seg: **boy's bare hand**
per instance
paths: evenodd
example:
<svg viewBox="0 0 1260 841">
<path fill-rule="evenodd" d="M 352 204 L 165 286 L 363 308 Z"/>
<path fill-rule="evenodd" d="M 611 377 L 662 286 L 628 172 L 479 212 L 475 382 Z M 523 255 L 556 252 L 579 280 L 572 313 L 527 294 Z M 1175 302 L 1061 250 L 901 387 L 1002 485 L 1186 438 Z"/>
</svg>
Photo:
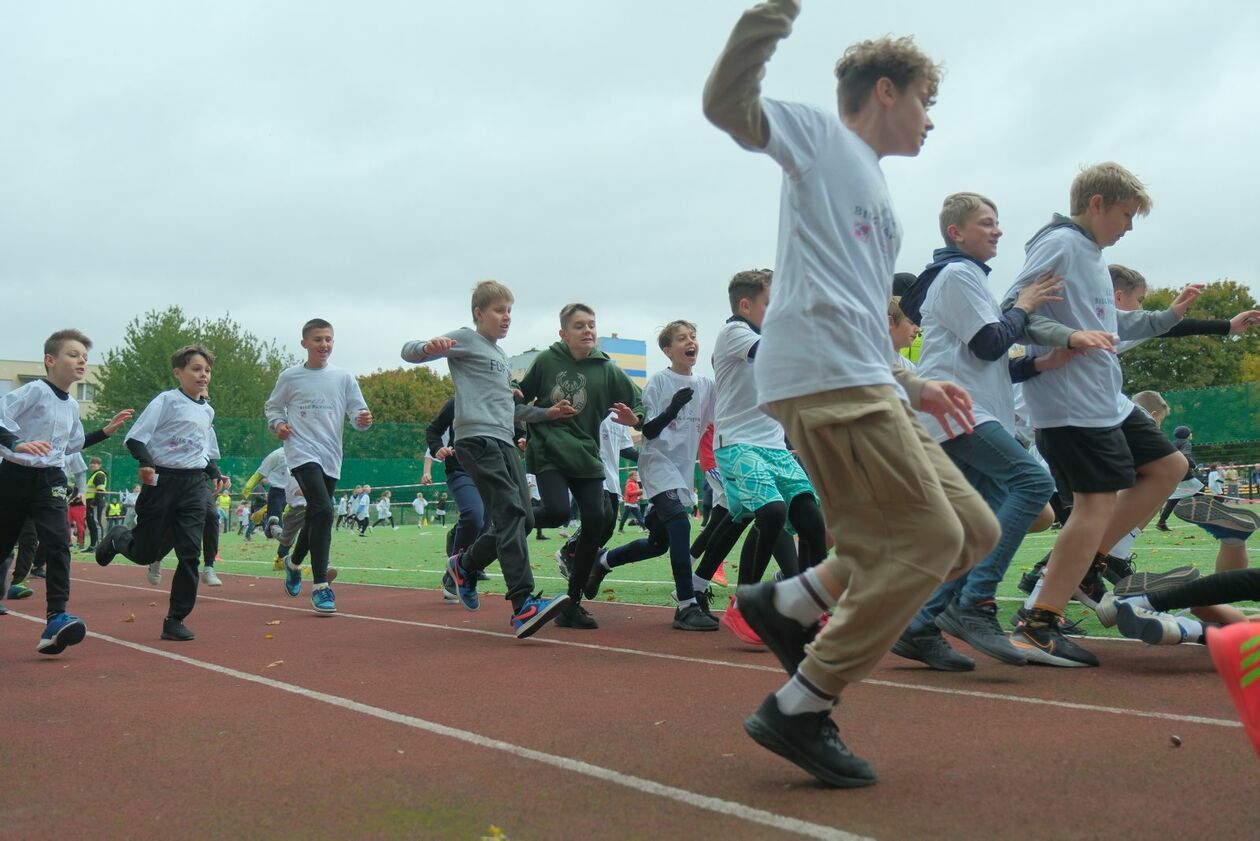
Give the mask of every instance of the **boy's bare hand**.
<svg viewBox="0 0 1260 841">
<path fill-rule="evenodd" d="M 431 339 L 424 345 L 423 350 L 426 355 L 431 355 L 445 352 L 456 345 L 457 341 L 451 337 L 443 336 L 439 336 Z"/>
<path fill-rule="evenodd" d="M 578 413 L 568 400 L 561 400 L 546 410 L 546 419 L 553 421 L 574 416 Z"/>
<path fill-rule="evenodd" d="M 134 415 L 134 409 L 124 409 L 116 414 L 109 423 L 103 429 L 106 435 L 113 435 L 127 421 Z"/>
<path fill-rule="evenodd" d="M 954 438 L 959 434 L 969 434 L 973 431 L 975 423 L 970 395 L 965 389 L 955 383 L 944 381 L 928 381 L 921 390 L 918 409 L 933 415 L 950 438 Z M 961 432 L 955 433 L 948 422 L 951 417 L 961 427 Z"/>
<path fill-rule="evenodd" d="M 629 426 L 635 426 L 638 422 L 639 418 L 627 404 L 621 403 L 615 403 L 610 409 L 614 421 L 622 425 Z"/>
<path fill-rule="evenodd" d="M 1255 325 L 1260 324 L 1260 311 L 1256 310 L 1250 310 L 1239 313 L 1230 320 L 1230 335 L 1239 335 L 1246 332 L 1254 327 Z"/>
<path fill-rule="evenodd" d="M 444 461 L 455 454 L 453 447 L 447 446 L 443 446 L 438 450 L 434 456 L 434 459 L 440 461 Z"/>
<path fill-rule="evenodd" d="M 17 444 L 14 448 L 14 452 L 38 456 L 48 455 L 52 451 L 52 446 L 49 442 L 43 441 L 27 441 Z"/>
<path fill-rule="evenodd" d="M 1177 313 L 1179 317 L 1184 317 L 1187 310 L 1202 293 L 1205 287 L 1204 284 L 1190 284 L 1185 287 L 1172 304 L 1171 307 Z"/>
<path fill-rule="evenodd" d="M 1052 270 L 1048 270 L 1023 288 L 1017 297 L 1014 305 L 1027 313 L 1031 313 L 1045 303 L 1062 300 L 1062 276 L 1055 274 Z"/>
<path fill-rule="evenodd" d="M 1105 331 L 1075 331 L 1070 335 L 1068 347 L 1075 350 L 1098 349 L 1115 352 L 1116 337 Z"/>
<path fill-rule="evenodd" d="M 156 474 L 155 468 L 147 466 L 139 467 L 139 478 L 142 484 L 150 486 L 155 485 L 154 478 Z"/>
<path fill-rule="evenodd" d="M 280 440 L 284 441 L 289 439 L 293 431 L 291 425 L 286 422 L 282 422 L 275 428 L 275 433 Z"/>
<path fill-rule="evenodd" d="M 359 412 L 356 417 L 357 423 L 362 427 L 367 427 L 371 426 L 373 419 L 371 412 L 367 408 Z"/>
</svg>

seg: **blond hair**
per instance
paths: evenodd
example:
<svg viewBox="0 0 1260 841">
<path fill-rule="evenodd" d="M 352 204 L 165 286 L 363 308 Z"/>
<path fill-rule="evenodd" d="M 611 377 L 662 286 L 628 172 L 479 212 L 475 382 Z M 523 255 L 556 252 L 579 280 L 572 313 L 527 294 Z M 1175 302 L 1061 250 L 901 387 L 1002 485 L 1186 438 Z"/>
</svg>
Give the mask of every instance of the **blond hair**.
<svg viewBox="0 0 1260 841">
<path fill-rule="evenodd" d="M 900 307 L 901 296 L 893 296 L 890 300 L 888 308 L 888 315 L 891 320 L 894 327 L 899 327 L 907 317 Z"/>
<path fill-rule="evenodd" d="M 663 350 L 669 346 L 672 342 L 675 334 L 678 330 L 688 330 L 695 332 L 697 328 L 694 324 L 688 321 L 682 319 L 669 322 L 661 331 L 658 336 L 658 347 Z"/>
<path fill-rule="evenodd" d="M 1160 415 L 1167 416 L 1170 411 L 1170 407 L 1160 393 L 1152 390 L 1148 390 L 1134 394 L 1131 398 L 1132 402 L 1144 409 L 1153 416 Z"/>
<path fill-rule="evenodd" d="M 772 270 L 766 269 L 753 269 L 739 272 L 735 274 L 728 284 L 728 296 L 732 314 L 738 314 L 739 302 L 745 299 L 754 300 L 764 291 L 770 288 L 773 276 Z"/>
<path fill-rule="evenodd" d="M 880 78 L 888 78 L 901 92 L 918 79 L 926 79 L 929 84 L 929 106 L 934 103 L 943 69 L 919 49 L 911 35 L 895 38 L 887 36 L 882 38 L 863 41 L 849 46 L 835 66 L 837 81 L 837 93 L 841 114 L 848 115 L 856 113 L 864 107 Z"/>
<path fill-rule="evenodd" d="M 985 207 L 991 208 L 996 216 L 998 211 L 995 203 L 990 199 L 980 194 L 972 192 L 958 192 L 945 197 L 939 216 L 940 232 L 947 246 L 954 244 L 947 231 L 950 226 L 963 227 L 973 215 Z"/>
<path fill-rule="evenodd" d="M 505 285 L 493 280 L 485 280 L 478 283 L 473 290 L 471 303 L 474 319 L 476 310 L 480 309 L 484 310 L 496 301 L 503 300 L 514 304 L 514 297 L 512 293 Z"/>
<path fill-rule="evenodd" d="M 1139 288 L 1147 286 L 1147 282 L 1143 275 L 1133 269 L 1117 264 L 1110 264 L 1108 268 L 1114 291 L 1125 293 L 1130 293 Z"/>
<path fill-rule="evenodd" d="M 560 311 L 559 315 L 561 329 L 566 328 L 568 322 L 574 314 L 581 312 L 586 313 L 594 317 L 596 314 L 592 308 L 585 304 L 576 302 L 565 305 Z"/>
<path fill-rule="evenodd" d="M 1092 197 L 1096 195 L 1101 197 L 1103 209 L 1107 209 L 1119 202 L 1133 200 L 1138 202 L 1138 214 L 1144 216 L 1150 214 L 1153 204 L 1144 184 L 1131 172 L 1114 162 L 1104 162 L 1083 169 L 1072 182 L 1070 193 L 1070 212 L 1072 216 L 1084 215 Z"/>
</svg>

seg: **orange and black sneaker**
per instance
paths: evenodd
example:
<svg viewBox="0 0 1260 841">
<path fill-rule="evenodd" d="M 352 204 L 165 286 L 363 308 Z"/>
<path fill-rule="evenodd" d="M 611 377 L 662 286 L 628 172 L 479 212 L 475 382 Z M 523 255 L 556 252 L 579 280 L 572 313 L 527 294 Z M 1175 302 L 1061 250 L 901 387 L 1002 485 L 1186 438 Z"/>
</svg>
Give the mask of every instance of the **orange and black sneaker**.
<svg viewBox="0 0 1260 841">
<path fill-rule="evenodd" d="M 1046 610 L 1034 609 L 1028 611 L 1026 618 L 1019 622 L 1010 638 L 1011 644 L 1025 654 L 1029 663 L 1063 667 L 1099 667 L 1099 661 L 1095 655 L 1078 645 L 1062 633 L 1058 625 L 1059 616 Z"/>
</svg>

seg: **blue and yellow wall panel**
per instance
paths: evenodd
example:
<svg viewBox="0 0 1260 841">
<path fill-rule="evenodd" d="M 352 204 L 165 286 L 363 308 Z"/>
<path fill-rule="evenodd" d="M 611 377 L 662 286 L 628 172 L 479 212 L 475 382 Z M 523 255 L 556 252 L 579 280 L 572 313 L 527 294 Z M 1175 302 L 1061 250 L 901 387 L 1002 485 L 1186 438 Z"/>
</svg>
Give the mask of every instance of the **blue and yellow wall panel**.
<svg viewBox="0 0 1260 841">
<path fill-rule="evenodd" d="M 646 370 L 647 350 L 646 341 L 642 340 L 626 339 L 618 337 L 599 337 L 597 341 L 599 348 L 603 351 L 641 388 L 646 384 L 647 375 Z"/>
</svg>

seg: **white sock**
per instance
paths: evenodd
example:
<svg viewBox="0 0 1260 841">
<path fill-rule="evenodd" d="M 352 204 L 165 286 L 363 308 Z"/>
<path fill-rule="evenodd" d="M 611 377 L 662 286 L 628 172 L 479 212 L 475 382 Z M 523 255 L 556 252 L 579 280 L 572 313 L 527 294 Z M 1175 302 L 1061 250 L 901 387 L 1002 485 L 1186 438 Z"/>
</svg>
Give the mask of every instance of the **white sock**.
<svg viewBox="0 0 1260 841">
<path fill-rule="evenodd" d="M 598 559 L 598 563 L 606 570 L 612 570 L 607 560 L 608 552 L 607 550 L 601 550 Z"/>
<path fill-rule="evenodd" d="M 798 672 L 774 694 L 780 711 L 785 715 L 796 715 L 804 713 L 814 713 L 828 711 L 835 706 L 836 698 L 825 693 L 802 676 Z"/>
<path fill-rule="evenodd" d="M 820 615 L 835 605 L 836 599 L 831 597 L 818 579 L 816 567 L 812 567 L 803 573 L 774 584 L 774 608 L 784 615 L 793 618 L 804 627 L 809 627 L 818 622 Z"/>
<path fill-rule="evenodd" d="M 710 585 L 710 581 L 693 574 L 693 589 L 698 593 L 709 589 Z"/>
<path fill-rule="evenodd" d="M 1155 610 L 1146 595 L 1140 595 L 1117 600 L 1123 602 L 1132 606 L 1152 611 Z"/>
<path fill-rule="evenodd" d="M 328 588 L 330 585 L 326 582 L 322 583 L 317 583 L 313 585 L 312 590 L 315 591 Z"/>
<path fill-rule="evenodd" d="M 1032 591 L 1024 602 L 1024 607 L 1031 611 L 1039 600 L 1039 595 L 1043 588 L 1044 578 L 1044 574 L 1037 581 Z"/>
<path fill-rule="evenodd" d="M 687 600 L 680 600 L 678 603 L 678 610 L 681 611 L 688 607 L 697 603 L 696 599 L 694 597 Z"/>
<path fill-rule="evenodd" d="M 1203 623 L 1192 617 L 1186 616 L 1175 616 L 1176 623 L 1181 627 L 1183 634 L 1183 642 L 1194 643 L 1200 642 L 1205 634 L 1205 628 Z"/>
<path fill-rule="evenodd" d="M 1114 557 L 1122 559 L 1128 559 L 1131 554 L 1131 550 L 1133 545 L 1142 532 L 1141 528 L 1134 528 L 1117 542 L 1110 550 L 1108 554 Z"/>
</svg>

